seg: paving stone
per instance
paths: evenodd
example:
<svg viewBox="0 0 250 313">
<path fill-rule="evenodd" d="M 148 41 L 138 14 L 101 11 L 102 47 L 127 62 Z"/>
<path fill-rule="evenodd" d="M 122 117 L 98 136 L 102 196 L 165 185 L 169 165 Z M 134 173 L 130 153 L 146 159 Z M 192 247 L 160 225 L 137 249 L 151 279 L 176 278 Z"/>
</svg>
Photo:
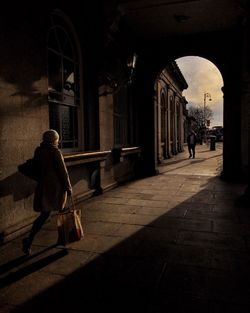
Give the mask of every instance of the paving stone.
<svg viewBox="0 0 250 313">
<path fill-rule="evenodd" d="M 241 272 L 243 271 L 247 273 L 250 267 L 250 257 L 249 252 L 238 251 L 221 249 L 220 250 L 216 249 L 210 249 L 209 259 L 210 261 L 210 267 L 214 269 L 225 271 L 237 271 Z"/>
<path fill-rule="evenodd" d="M 136 208 L 134 212 L 137 214 L 153 215 L 157 217 L 161 217 L 165 215 L 165 214 L 171 210 L 170 208 L 169 210 L 168 206 L 166 207 L 153 207 L 149 206 L 145 207 L 144 206 L 140 207 L 140 206 Z"/>
<path fill-rule="evenodd" d="M 245 251 L 246 249 L 244 240 L 240 236 L 234 235 L 223 234 L 206 232 L 192 232 L 184 230 L 179 232 L 181 233 L 180 234 L 178 239 L 178 243 L 182 244 L 195 245 L 203 246 L 209 248 L 216 248 L 234 250 L 240 250 Z"/>
<path fill-rule="evenodd" d="M 250 235 L 250 227 L 248 224 L 244 224 L 236 222 L 233 221 L 235 220 L 221 219 L 216 219 L 212 221 L 213 225 L 213 231 L 219 233 L 233 234 L 232 233 L 239 235 L 245 236 Z"/>
<path fill-rule="evenodd" d="M 241 303 L 230 302 L 216 301 L 211 301 L 210 304 L 210 313 L 226 313 L 224 312 L 231 313 L 249 313 L 249 309 L 250 303 L 245 303 L 247 304 Z"/>
<path fill-rule="evenodd" d="M 142 230 L 143 230 L 144 226 L 140 225 L 122 224 L 120 224 L 120 226 L 114 233 L 115 236 L 119 236 L 122 237 L 127 238 L 137 233 Z"/>
<path fill-rule="evenodd" d="M 3 313 L 7 313 L 17 309 L 17 307 L 12 305 L 6 304 L 1 304 L 0 307 L 0 312 Z"/>
<path fill-rule="evenodd" d="M 92 221 L 87 222 L 89 223 L 84 223 L 83 225 L 85 234 L 102 235 L 111 235 L 117 231 L 117 229 L 119 229 L 121 224 L 119 223 L 108 222 Z"/>
<path fill-rule="evenodd" d="M 200 267 L 207 268 L 207 269 L 211 267 L 211 256 L 210 258 L 211 253 L 211 249 L 200 247 L 192 246 L 188 246 L 176 244 L 168 245 L 169 257 L 167 261 L 167 262 L 173 264 L 181 264 L 189 266 L 196 266 Z"/>
<path fill-rule="evenodd" d="M 71 248 L 65 255 L 63 258 L 59 258 L 59 259 L 49 264 L 41 270 L 42 272 L 60 275 L 65 276 L 67 276 L 73 273 L 77 270 L 81 268 L 93 260 L 97 257 L 99 257 L 99 254 L 94 253 L 90 252 L 80 251 L 75 251 Z M 62 248 L 66 250 L 68 249 Z"/>
<path fill-rule="evenodd" d="M 208 232 L 212 230 L 212 228 L 211 221 L 207 219 L 187 219 L 186 216 L 183 216 L 175 218 L 172 214 L 167 216 L 167 214 L 159 218 L 152 223 L 152 226 L 161 228 L 170 229 L 184 230 L 203 231 Z"/>
<path fill-rule="evenodd" d="M 209 291 L 209 295 L 211 299 L 224 301 L 226 302 L 241 303 L 245 305 L 249 303 L 250 285 L 250 281 L 249 272 L 241 271 L 229 271 L 231 272 L 214 270 L 210 272 L 208 277 Z"/>
<path fill-rule="evenodd" d="M 206 299 L 209 293 L 208 278 L 208 273 L 207 269 L 203 268 L 196 267 L 178 264 L 173 264 L 166 266 L 166 269 L 159 282 L 158 288 L 161 289 L 166 290 L 166 292 L 176 294 L 190 294 L 190 296 L 194 296 L 199 297 Z"/>
<path fill-rule="evenodd" d="M 30 300 L 37 295 L 44 291 L 48 288 L 56 283 L 63 281 L 63 276 L 52 274 L 45 273 L 40 271 L 35 267 L 27 269 L 27 272 L 22 272 L 24 273 L 18 272 L 17 274 L 13 273 L 8 279 L 5 279 L 3 283 L 6 285 L 1 291 L 0 298 L 1 303 L 4 303 L 13 306 L 17 306 L 22 304 L 25 302 Z"/>
<path fill-rule="evenodd" d="M 103 253 L 108 251 L 113 248 L 114 248 L 122 242 L 123 238 L 116 236 L 95 235 L 93 235 L 89 234 L 84 237 L 85 238 L 81 240 L 70 244 L 70 249 L 89 252 L 92 251 L 95 253 Z"/>
</svg>

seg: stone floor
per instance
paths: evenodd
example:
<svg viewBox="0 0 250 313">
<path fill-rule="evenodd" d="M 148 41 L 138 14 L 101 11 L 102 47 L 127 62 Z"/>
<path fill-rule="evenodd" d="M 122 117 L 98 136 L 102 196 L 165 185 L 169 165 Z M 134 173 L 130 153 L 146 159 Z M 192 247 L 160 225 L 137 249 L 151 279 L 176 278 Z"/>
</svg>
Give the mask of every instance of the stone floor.
<svg viewBox="0 0 250 313">
<path fill-rule="evenodd" d="M 245 185 L 224 182 L 218 177 L 222 164 L 222 143 L 217 143 L 215 151 L 211 151 L 207 145 L 198 145 L 196 159 L 189 159 L 186 151 L 171 159 L 165 161 L 159 168 L 159 175 L 131 182 L 85 202 L 80 205 L 85 234 L 84 239 L 66 247 L 56 246 L 57 234 L 55 216 L 47 223 L 34 241 L 33 252 L 29 258 L 22 255 L 20 237 L 0 247 L 0 273 L 1 277 L 0 312 L 32 312 L 36 313 L 65 312 L 105 312 L 110 313 L 119 312 L 182 313 L 186 312 L 199 313 L 241 313 L 250 312 L 250 208 L 236 206 L 235 201 L 243 192 Z"/>
</svg>

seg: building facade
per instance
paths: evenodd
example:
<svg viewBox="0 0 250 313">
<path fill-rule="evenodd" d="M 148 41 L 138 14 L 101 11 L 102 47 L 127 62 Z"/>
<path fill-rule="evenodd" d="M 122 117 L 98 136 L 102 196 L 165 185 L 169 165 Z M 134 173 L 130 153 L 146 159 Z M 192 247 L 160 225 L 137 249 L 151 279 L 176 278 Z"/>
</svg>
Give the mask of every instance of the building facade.
<svg viewBox="0 0 250 313">
<path fill-rule="evenodd" d="M 1 181 L 0 240 L 4 242 L 26 231 L 30 226 L 35 214 L 32 209 L 33 194 L 36 183 L 18 172 L 17 166 L 27 159 L 32 157 L 35 149 L 41 142 L 43 132 L 50 128 L 57 130 L 60 135 L 60 148 L 64 155 L 72 183 L 75 201 L 78 202 L 114 187 L 118 184 L 134 177 L 136 172 L 135 168 L 140 150 L 134 143 L 132 125 L 133 112 L 130 107 L 128 86 L 125 81 L 116 88 L 111 87 L 107 82 L 103 83 L 99 77 L 105 75 L 97 68 L 97 64 L 102 56 L 99 55 L 99 46 L 102 41 L 101 32 L 98 28 L 89 35 L 86 30 L 91 26 L 91 17 L 98 21 L 95 10 L 95 6 L 90 6 L 83 22 L 76 12 L 66 14 L 62 9 L 41 9 L 38 14 L 22 11 L 16 14 L 13 23 L 9 23 L 7 15 L 4 19 L 3 35 L 1 57 L 1 79 L 0 83 L 1 95 L 1 133 L 0 137 L 1 153 Z"/>
<path fill-rule="evenodd" d="M 170 157 L 183 151 L 183 146 L 186 136 L 186 119 L 187 113 L 186 106 L 187 102 L 185 98 L 182 94 L 183 90 L 187 88 L 188 86 L 180 70 L 175 62 L 173 62 L 165 67 L 163 71 L 160 74 L 156 82 L 156 98 L 155 102 L 156 106 L 156 141 L 157 145 L 156 147 L 158 164 L 160 163 L 165 159 L 172 158 Z"/>
</svg>

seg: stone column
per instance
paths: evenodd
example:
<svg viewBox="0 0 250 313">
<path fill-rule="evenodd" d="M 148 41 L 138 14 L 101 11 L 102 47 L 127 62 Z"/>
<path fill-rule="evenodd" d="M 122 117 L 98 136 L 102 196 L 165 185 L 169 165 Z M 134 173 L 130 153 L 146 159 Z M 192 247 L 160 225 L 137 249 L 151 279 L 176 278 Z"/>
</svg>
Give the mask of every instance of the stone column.
<svg viewBox="0 0 250 313">
<path fill-rule="evenodd" d="M 166 153 L 165 157 L 168 158 L 172 157 L 170 155 L 170 111 L 169 94 L 169 85 L 166 85 L 166 89 L 165 98 L 166 99 L 165 108 L 166 109 L 165 114 L 166 135 L 165 140 L 166 149 Z"/>
<path fill-rule="evenodd" d="M 177 148 L 177 107 L 176 98 L 176 94 L 174 91 L 173 100 L 174 106 L 173 104 L 174 109 L 173 126 L 173 131 L 174 129 L 173 136 L 173 153 L 176 154 L 177 154 L 178 149 Z"/>
<path fill-rule="evenodd" d="M 246 178 L 247 186 L 245 190 L 243 195 L 239 199 L 241 203 L 249 207 L 250 203 L 250 163 L 249 165 L 250 157 L 250 56 L 249 58 L 250 52 L 250 30 L 249 19 L 247 19 L 244 24 L 245 28 L 244 29 L 243 54 L 242 58 L 243 62 L 242 71 L 243 72 L 242 77 L 242 112 L 241 116 L 242 122 L 242 134 L 241 138 L 242 147 L 241 151 L 242 157 L 243 173 Z"/>
</svg>

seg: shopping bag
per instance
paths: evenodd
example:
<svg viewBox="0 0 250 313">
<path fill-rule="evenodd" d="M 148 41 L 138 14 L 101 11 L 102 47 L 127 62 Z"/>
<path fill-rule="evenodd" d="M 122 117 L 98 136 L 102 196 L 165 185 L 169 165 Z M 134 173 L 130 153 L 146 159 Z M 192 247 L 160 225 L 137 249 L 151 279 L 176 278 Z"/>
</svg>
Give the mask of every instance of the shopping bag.
<svg viewBox="0 0 250 313">
<path fill-rule="evenodd" d="M 58 244 L 59 243 L 62 245 L 66 245 L 73 242 L 81 240 L 84 236 L 83 227 L 82 228 L 81 217 L 81 210 L 79 210 L 75 209 L 74 204 L 73 207 L 70 207 L 61 212 L 58 213 L 57 216 L 58 240 Z"/>
</svg>

